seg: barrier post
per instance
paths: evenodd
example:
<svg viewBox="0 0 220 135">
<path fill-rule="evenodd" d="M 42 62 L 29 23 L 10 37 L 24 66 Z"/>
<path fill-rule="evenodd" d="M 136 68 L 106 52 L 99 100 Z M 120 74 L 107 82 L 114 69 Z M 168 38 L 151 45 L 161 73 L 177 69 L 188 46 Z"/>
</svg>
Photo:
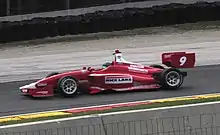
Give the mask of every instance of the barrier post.
<svg viewBox="0 0 220 135">
<path fill-rule="evenodd" d="M 6 0 L 6 16 L 10 16 L 10 0 Z"/>
</svg>

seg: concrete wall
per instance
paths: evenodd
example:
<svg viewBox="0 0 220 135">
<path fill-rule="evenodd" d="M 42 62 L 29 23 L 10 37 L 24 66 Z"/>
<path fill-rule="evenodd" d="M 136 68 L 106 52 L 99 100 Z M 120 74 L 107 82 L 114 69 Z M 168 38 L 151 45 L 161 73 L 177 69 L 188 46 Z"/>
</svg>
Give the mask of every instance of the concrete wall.
<svg viewBox="0 0 220 135">
<path fill-rule="evenodd" d="M 186 135 L 190 134 L 203 135 L 218 135 L 220 132 L 220 103 L 217 104 L 194 106 L 179 108 L 163 109 L 157 110 L 145 111 L 133 113 L 119 114 L 104 116 L 96 116 L 89 118 L 75 119 L 77 120 L 62 121 L 50 123 L 36 125 L 19 127 L 16 128 L 0 129 L 1 133 L 9 133 L 8 135 L 12 134 L 14 132 L 19 132 L 20 135 L 24 134 L 28 135 L 30 134 L 49 135 L 55 134 L 70 135 L 157 135 L 161 134 L 174 135 Z"/>
<path fill-rule="evenodd" d="M 97 11 L 105 11 L 114 10 L 118 10 L 126 8 L 146 8 L 159 5 L 163 5 L 172 3 L 176 3 L 189 4 L 195 3 L 199 1 L 214 2 L 220 1 L 220 0 L 149 0 L 151 1 L 139 2 L 127 3 L 121 4 L 117 4 L 105 6 L 99 6 L 95 7 L 83 8 L 67 10 L 50 12 L 40 13 L 33 14 L 19 15 L 12 16 L 0 17 L 0 22 L 5 21 L 16 21 L 29 20 L 36 17 L 55 17 L 59 16 L 76 15 L 80 15 L 88 13 L 93 13 Z"/>
</svg>

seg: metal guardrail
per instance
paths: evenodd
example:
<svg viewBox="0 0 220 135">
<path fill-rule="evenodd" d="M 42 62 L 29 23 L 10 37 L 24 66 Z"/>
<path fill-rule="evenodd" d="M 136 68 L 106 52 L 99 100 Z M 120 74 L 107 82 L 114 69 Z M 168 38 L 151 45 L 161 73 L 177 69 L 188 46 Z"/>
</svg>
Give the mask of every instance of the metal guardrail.
<svg viewBox="0 0 220 135">
<path fill-rule="evenodd" d="M 64 127 L 49 129 L 33 130 L 26 129 L 30 131 L 20 132 L 14 131 L 10 133 L 2 130 L 0 135 L 220 135 L 220 117 L 219 113 L 214 113 L 210 114 L 203 114 L 191 116 L 164 117 L 151 118 L 146 120 L 123 121 L 119 121 L 110 123 L 105 123 L 101 122 L 101 124 L 91 125 L 87 125 L 73 126 L 69 125 L 68 127 Z"/>
</svg>

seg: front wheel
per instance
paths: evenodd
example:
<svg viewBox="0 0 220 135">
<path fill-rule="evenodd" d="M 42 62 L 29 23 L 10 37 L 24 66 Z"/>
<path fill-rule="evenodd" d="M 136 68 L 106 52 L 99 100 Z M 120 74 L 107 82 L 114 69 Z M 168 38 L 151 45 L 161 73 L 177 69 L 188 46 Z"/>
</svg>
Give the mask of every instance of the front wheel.
<svg viewBox="0 0 220 135">
<path fill-rule="evenodd" d="M 68 97 L 73 96 L 77 94 L 79 87 L 78 89 L 79 85 L 78 82 L 75 78 L 68 76 L 67 77 L 61 78 L 58 82 L 58 90 L 60 94 L 66 97 Z"/>
<path fill-rule="evenodd" d="M 183 75 L 181 73 L 178 69 L 171 68 L 167 68 L 169 69 L 166 69 L 162 72 L 161 77 L 161 83 L 163 88 L 168 89 L 177 89 L 182 86 L 184 79 Z"/>
</svg>

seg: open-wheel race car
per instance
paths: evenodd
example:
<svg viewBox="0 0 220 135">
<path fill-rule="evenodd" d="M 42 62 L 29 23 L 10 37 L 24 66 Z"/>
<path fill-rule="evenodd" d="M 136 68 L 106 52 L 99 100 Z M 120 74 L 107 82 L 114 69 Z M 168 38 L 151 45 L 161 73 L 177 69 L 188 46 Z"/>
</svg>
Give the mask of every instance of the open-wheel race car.
<svg viewBox="0 0 220 135">
<path fill-rule="evenodd" d="M 115 50 L 114 54 L 114 61 L 103 64 L 101 68 L 82 67 L 82 69 L 74 70 L 66 72 L 58 73 L 52 73 L 48 75 L 44 78 L 36 82 L 23 86 L 19 88 L 23 95 L 28 95 L 34 97 L 40 97 L 53 96 L 55 92 L 65 96 L 72 96 L 84 90 L 91 94 L 95 94 L 105 90 L 122 91 L 128 91 L 146 89 L 156 89 L 160 88 L 167 89 L 172 89 L 174 90 L 179 88 L 182 86 L 184 79 L 187 75 L 187 72 L 181 71 L 180 68 L 193 68 L 195 65 L 195 53 L 177 52 L 164 53 L 161 55 L 162 59 L 162 64 L 158 65 L 151 65 L 147 66 L 137 63 L 127 61 L 123 58 L 122 54 L 119 50 Z"/>
</svg>

